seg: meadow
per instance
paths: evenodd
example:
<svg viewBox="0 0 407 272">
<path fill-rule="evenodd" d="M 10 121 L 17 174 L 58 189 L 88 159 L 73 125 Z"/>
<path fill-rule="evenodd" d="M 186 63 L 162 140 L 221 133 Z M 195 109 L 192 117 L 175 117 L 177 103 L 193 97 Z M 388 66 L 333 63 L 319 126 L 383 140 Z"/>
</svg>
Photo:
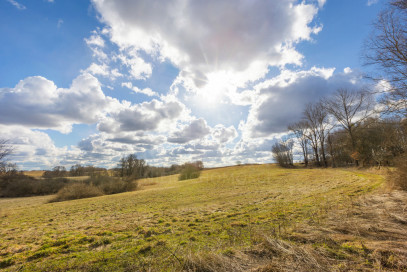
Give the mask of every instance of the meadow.
<svg viewBox="0 0 407 272">
<path fill-rule="evenodd" d="M 196 179 L 178 181 L 178 175 L 139 180 L 139 190 L 132 192 L 54 203 L 48 203 L 52 196 L 0 199 L 0 267 L 6 271 L 239 271 L 325 271 L 329 270 L 344 271 L 355 268 L 370 270 L 379 269 L 395 271 L 407 269 L 407 265 L 402 259 L 407 256 L 406 232 L 396 230 L 407 222 L 403 216 L 407 196 L 401 192 L 384 192 L 384 175 L 375 171 L 350 169 L 285 169 L 272 165 L 248 165 L 206 170 Z M 392 210 L 384 217 L 373 213 L 387 207 Z M 375 249 L 384 248 L 386 243 L 388 251 L 379 252 Z M 381 230 L 380 219 L 387 229 Z"/>
</svg>

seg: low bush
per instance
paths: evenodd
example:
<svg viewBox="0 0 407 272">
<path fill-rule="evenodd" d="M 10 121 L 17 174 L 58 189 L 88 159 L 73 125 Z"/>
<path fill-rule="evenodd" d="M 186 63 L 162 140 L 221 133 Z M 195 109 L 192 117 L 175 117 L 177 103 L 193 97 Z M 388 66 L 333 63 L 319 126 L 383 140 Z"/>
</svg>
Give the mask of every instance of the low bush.
<svg viewBox="0 0 407 272">
<path fill-rule="evenodd" d="M 101 189 L 104 193 L 105 194 L 114 194 L 128 191 L 132 191 L 138 188 L 138 184 L 136 180 L 128 179 L 124 179 L 106 176 L 93 176 L 85 182 L 91 185 L 96 186 Z"/>
<path fill-rule="evenodd" d="M 179 180 L 183 180 L 192 179 L 198 178 L 200 176 L 200 172 L 199 168 L 192 164 L 185 164 L 185 165 L 181 171 L 180 175 L 179 176 Z"/>
<path fill-rule="evenodd" d="M 102 190 L 96 186 L 83 183 L 75 183 L 66 186 L 60 190 L 58 192 L 55 198 L 51 199 L 50 202 L 56 202 L 77 199 L 86 198 L 100 196 L 104 194 Z"/>
</svg>

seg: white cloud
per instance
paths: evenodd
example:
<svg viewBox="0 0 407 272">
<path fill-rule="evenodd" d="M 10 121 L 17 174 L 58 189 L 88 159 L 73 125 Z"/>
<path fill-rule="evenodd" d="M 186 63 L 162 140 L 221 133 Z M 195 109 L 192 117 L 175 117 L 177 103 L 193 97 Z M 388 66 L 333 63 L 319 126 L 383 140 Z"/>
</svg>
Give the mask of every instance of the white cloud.
<svg viewBox="0 0 407 272">
<path fill-rule="evenodd" d="M 10 143 L 13 146 L 14 150 L 10 160 L 18 165 L 19 167 L 31 169 L 38 169 L 51 168 L 51 167 L 59 164 L 59 160 L 63 158 L 69 151 L 65 148 L 57 148 L 49 136 L 44 132 L 31 130 L 23 126 L 15 125 L 0 125 L 0 138 L 10 139 Z"/>
<path fill-rule="evenodd" d="M 235 139 L 237 136 L 238 135 L 236 130 L 233 125 L 226 128 L 226 127 L 220 124 L 219 124 L 215 126 L 212 131 L 212 136 L 220 143 L 226 143 L 231 141 Z"/>
<path fill-rule="evenodd" d="M 110 74 L 109 67 L 105 64 L 100 64 L 92 63 L 85 71 L 94 75 L 108 76 Z"/>
<path fill-rule="evenodd" d="M 18 9 L 21 10 L 23 10 L 27 8 L 22 4 L 21 4 L 18 2 L 14 0 L 6 0 Z"/>
<path fill-rule="evenodd" d="M 117 57 L 123 64 L 129 68 L 129 73 L 133 78 L 134 79 L 145 79 L 151 76 L 152 72 L 152 67 L 150 63 L 146 63 L 142 58 L 136 55 L 137 53 L 133 51 L 131 51 L 124 54 L 119 54 Z"/>
<path fill-rule="evenodd" d="M 113 69 L 109 69 L 111 68 L 105 63 L 100 64 L 94 63 L 93 63 L 85 70 L 80 72 L 85 73 L 89 73 L 95 76 L 100 76 L 108 78 L 111 80 L 115 80 L 116 78 L 124 76 L 118 71 L 118 69 L 117 68 Z"/>
<path fill-rule="evenodd" d="M 165 131 L 180 117 L 182 116 L 182 112 L 185 110 L 184 105 L 176 101 L 163 102 L 153 99 L 152 101 L 134 105 L 126 102 L 122 103 L 116 112 L 112 113 L 101 120 L 98 125 L 98 129 L 103 132 L 110 133 L 120 133 L 128 131 L 152 131 L 156 130 Z"/>
<path fill-rule="evenodd" d="M 150 89 L 150 88 L 139 89 L 138 87 L 134 86 L 133 86 L 131 82 L 124 82 L 120 85 L 123 87 L 127 87 L 126 88 L 130 89 L 136 93 L 139 93 L 144 94 L 148 96 L 158 96 L 158 94 Z"/>
<path fill-rule="evenodd" d="M 210 129 L 204 119 L 200 118 L 201 119 L 194 120 L 189 124 L 181 128 L 180 130 L 173 133 L 167 138 L 168 142 L 182 144 L 189 142 L 193 140 L 200 139 L 209 134 L 210 133 Z"/>
<path fill-rule="evenodd" d="M 32 128 L 49 128 L 58 130 L 65 133 L 70 132 L 72 124 L 84 123 L 89 124 L 97 122 L 107 111 L 116 104 L 119 104 L 117 100 L 105 96 L 97 79 L 90 74 L 84 73 L 74 79 L 69 89 L 59 88 L 51 81 L 39 76 L 31 77 L 22 80 L 13 88 L 0 88 L 0 124 L 17 124 Z"/>
<path fill-rule="evenodd" d="M 101 20 L 109 26 L 108 30 L 112 41 L 118 45 L 121 50 L 134 50 L 128 54 L 122 57 L 123 63 L 133 55 L 132 62 L 137 62 L 131 67 L 134 78 L 146 78 L 151 72 L 151 67 L 142 60 L 137 52 L 143 51 L 154 58 L 162 59 L 168 59 L 181 70 L 182 77 L 190 79 L 185 81 L 192 82 L 194 86 L 202 87 L 210 82 L 209 73 L 227 72 L 231 74 L 230 79 L 240 79 L 238 84 L 241 88 L 248 82 L 264 77 L 268 70 L 268 65 L 281 66 L 289 63 L 300 65 L 303 56 L 295 50 L 295 44 L 301 41 L 311 39 L 311 35 L 321 30 L 320 26 L 310 26 L 318 10 L 314 4 L 299 3 L 293 0 L 282 1 L 278 0 L 262 1 L 231 1 L 207 0 L 203 1 L 177 0 L 163 1 L 151 0 L 133 1 L 93 0 L 96 8 L 101 15 Z M 322 5 L 323 1 L 318 2 Z"/>
<path fill-rule="evenodd" d="M 91 46 L 104 47 L 105 45 L 104 39 L 96 32 L 92 32 L 94 33 L 88 38 L 85 38 L 85 41 L 88 46 Z"/>
</svg>

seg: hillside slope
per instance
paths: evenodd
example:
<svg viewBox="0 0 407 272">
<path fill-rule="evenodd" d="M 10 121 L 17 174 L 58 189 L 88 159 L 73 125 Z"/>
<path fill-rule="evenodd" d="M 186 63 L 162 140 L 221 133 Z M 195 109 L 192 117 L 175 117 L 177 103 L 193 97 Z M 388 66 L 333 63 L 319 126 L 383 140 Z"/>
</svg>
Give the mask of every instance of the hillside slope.
<svg viewBox="0 0 407 272">
<path fill-rule="evenodd" d="M 176 271 L 182 270 L 199 271 L 226 271 L 235 270 L 274 271 L 273 258 L 277 262 L 279 256 L 288 267 L 294 268 L 282 252 L 289 252 L 288 248 L 302 252 L 302 244 L 309 244 L 311 251 L 322 247 L 333 254 L 318 262 L 318 256 L 308 262 L 313 269 L 339 268 L 350 260 L 367 269 L 373 268 L 374 264 L 368 264 L 352 243 L 344 250 L 341 241 L 337 247 L 325 242 L 308 240 L 310 233 L 318 233 L 326 226 L 332 225 L 336 218 L 352 218 L 349 214 L 355 210 L 363 195 L 365 200 L 374 196 L 383 181 L 383 177 L 373 173 L 342 169 L 283 169 L 270 165 L 255 165 L 225 168 L 203 171 L 199 179 L 178 181 L 176 176 L 140 180 L 141 190 L 133 192 L 58 203 L 47 203 L 51 196 L 14 199 L 0 199 L 0 267 L 8 271 L 34 271 L 38 270 L 57 271 L 79 270 L 88 271 Z M 399 216 L 399 223 L 403 225 L 403 218 Z M 393 262 L 398 261 L 395 254 Z"/>
</svg>

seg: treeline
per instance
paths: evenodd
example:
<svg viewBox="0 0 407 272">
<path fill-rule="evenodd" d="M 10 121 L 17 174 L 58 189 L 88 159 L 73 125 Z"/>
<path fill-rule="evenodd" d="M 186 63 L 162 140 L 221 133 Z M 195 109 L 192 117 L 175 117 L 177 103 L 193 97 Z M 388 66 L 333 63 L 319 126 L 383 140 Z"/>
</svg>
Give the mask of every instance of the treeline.
<svg viewBox="0 0 407 272">
<path fill-rule="evenodd" d="M 83 166 L 79 164 L 76 164 L 71 167 L 69 171 L 68 172 L 64 166 L 55 166 L 52 170 L 46 171 L 42 174 L 44 178 L 67 177 L 69 176 L 73 177 L 84 176 L 105 175 L 109 175 L 107 169 L 103 168 L 95 167 L 90 165 L 86 166 Z"/>
<path fill-rule="evenodd" d="M 307 105 L 300 120 L 288 126 L 294 137 L 275 144 L 272 148 L 273 156 L 278 163 L 285 167 L 293 166 L 293 157 L 294 140 L 299 148 L 304 166 L 330 167 L 347 166 L 393 166 L 403 157 L 407 149 L 407 119 L 392 117 L 385 118 L 380 116 L 378 112 L 374 110 L 374 105 L 371 95 L 364 91 L 353 91 L 345 89 L 339 89 L 331 96 Z"/>
<path fill-rule="evenodd" d="M 147 165 L 143 159 L 139 159 L 134 155 L 129 155 L 120 159 L 116 168 L 108 170 L 104 168 L 89 166 L 83 166 L 79 164 L 73 165 L 68 172 L 64 166 L 57 166 L 50 170 L 43 173 L 42 178 L 38 179 L 25 175 L 17 170 L 16 164 L 2 164 L 0 175 L 0 197 L 23 197 L 27 196 L 57 194 L 53 201 L 59 201 L 119 193 L 138 189 L 138 179 L 171 175 L 180 173 L 180 179 L 187 179 L 199 177 L 200 172 L 203 168 L 203 163 L 200 161 L 178 165 L 175 164 L 169 167 L 156 167 Z M 84 177 L 73 179 L 69 177 Z"/>
<path fill-rule="evenodd" d="M 96 176 L 130 177 L 137 179 L 144 178 L 151 178 L 172 175 L 181 173 L 186 168 L 192 166 L 199 170 L 203 170 L 204 166 L 202 161 L 197 161 L 180 165 L 174 164 L 169 167 L 159 167 L 147 165 L 144 159 L 140 159 L 135 155 L 132 154 L 121 158 L 116 168 L 108 170 L 105 168 L 95 167 L 90 165 L 84 166 L 80 164 L 76 164 L 71 167 L 69 171 L 63 166 L 56 166 L 51 170 L 46 171 L 42 174 L 44 178 L 72 177 L 87 176 Z"/>
</svg>

